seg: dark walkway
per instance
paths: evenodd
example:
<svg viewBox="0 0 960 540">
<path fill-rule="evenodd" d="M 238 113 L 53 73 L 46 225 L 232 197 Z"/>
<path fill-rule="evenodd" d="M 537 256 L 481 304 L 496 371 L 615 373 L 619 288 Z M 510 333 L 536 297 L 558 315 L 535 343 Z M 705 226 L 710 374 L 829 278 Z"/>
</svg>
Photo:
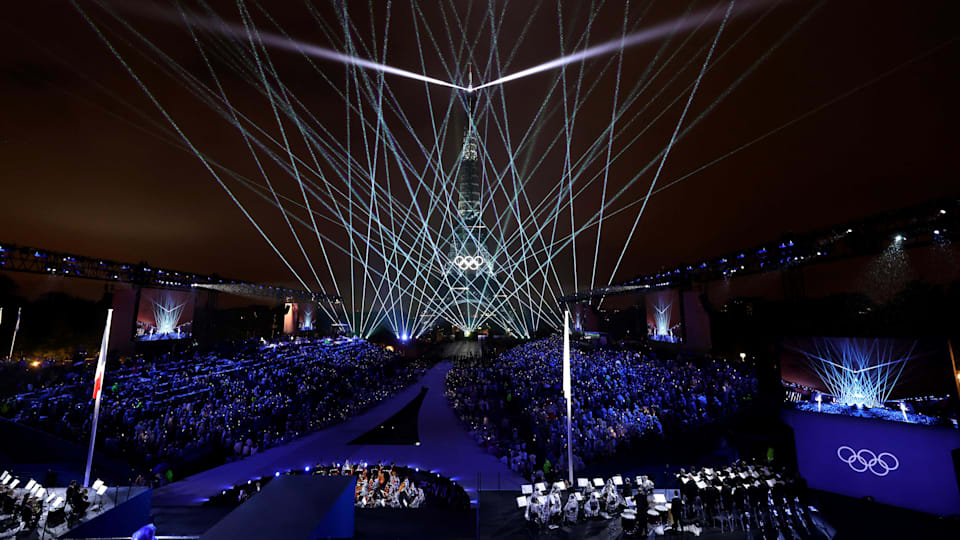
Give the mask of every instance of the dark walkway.
<svg viewBox="0 0 960 540">
<path fill-rule="evenodd" d="M 452 364 L 442 363 L 429 370 L 420 381 L 369 411 L 348 421 L 246 459 L 223 465 L 155 490 L 153 497 L 153 506 L 185 506 L 201 504 L 213 494 L 253 478 L 324 462 L 339 461 L 397 463 L 437 472 L 459 483 L 475 502 L 479 488 L 486 490 L 502 489 L 519 491 L 522 479 L 493 456 L 483 452 L 468 434 L 448 404 L 444 392 L 444 379 Z M 421 402 L 418 417 L 420 445 L 400 444 L 349 444 L 401 411 L 420 395 L 424 387 L 428 389 Z"/>
<path fill-rule="evenodd" d="M 416 445 L 420 443 L 419 434 L 419 415 L 421 406 L 428 390 L 427 388 L 423 388 L 420 394 L 398 412 L 373 429 L 348 443 L 350 445 Z"/>
</svg>

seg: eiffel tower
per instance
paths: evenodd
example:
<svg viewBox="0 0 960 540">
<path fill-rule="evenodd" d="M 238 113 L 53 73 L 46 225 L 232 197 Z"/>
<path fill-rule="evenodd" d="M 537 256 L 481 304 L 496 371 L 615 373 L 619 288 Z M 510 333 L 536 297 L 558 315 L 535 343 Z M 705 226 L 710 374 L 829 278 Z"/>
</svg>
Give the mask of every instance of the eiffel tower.
<svg viewBox="0 0 960 540">
<path fill-rule="evenodd" d="M 434 319 L 441 318 L 461 328 L 467 336 L 492 318 L 501 326 L 512 326 L 513 315 L 503 297 L 501 285 L 498 279 L 496 262 L 491 254 L 498 251 L 491 246 L 492 239 L 482 217 L 483 201 L 479 139 L 475 122 L 477 91 L 461 91 L 460 100 L 465 106 L 465 119 L 457 166 L 457 209 L 451 235 L 447 243 L 446 260 L 442 262 L 442 277 L 436 289 L 439 293 L 429 311 Z M 470 73 L 468 88 L 472 88 L 472 73 Z"/>
</svg>

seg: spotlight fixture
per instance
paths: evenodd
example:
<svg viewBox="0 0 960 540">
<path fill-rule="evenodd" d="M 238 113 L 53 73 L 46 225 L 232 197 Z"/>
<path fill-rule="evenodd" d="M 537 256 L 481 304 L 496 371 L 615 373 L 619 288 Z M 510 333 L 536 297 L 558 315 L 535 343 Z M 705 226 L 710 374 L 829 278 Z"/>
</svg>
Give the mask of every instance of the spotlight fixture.
<svg viewBox="0 0 960 540">
<path fill-rule="evenodd" d="M 904 236 L 900 234 L 897 234 L 894 238 L 895 241 L 897 242 L 901 242 L 904 240 Z"/>
</svg>

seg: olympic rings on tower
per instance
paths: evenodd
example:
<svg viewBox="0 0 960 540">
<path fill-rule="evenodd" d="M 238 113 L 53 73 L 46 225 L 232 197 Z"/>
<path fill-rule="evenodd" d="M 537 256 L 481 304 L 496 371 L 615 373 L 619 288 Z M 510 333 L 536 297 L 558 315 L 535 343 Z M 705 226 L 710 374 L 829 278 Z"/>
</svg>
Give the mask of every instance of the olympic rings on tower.
<svg viewBox="0 0 960 540">
<path fill-rule="evenodd" d="M 464 256 L 458 255 L 453 259 L 453 264 L 463 271 L 470 270 L 476 271 L 483 265 L 484 261 L 481 256 Z"/>
</svg>

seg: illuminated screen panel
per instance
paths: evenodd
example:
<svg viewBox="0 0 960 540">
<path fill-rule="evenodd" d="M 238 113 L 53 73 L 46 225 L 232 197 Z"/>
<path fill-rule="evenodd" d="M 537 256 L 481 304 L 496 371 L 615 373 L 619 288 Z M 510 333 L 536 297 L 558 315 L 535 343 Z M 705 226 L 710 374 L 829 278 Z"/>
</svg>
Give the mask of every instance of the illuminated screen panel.
<svg viewBox="0 0 960 540">
<path fill-rule="evenodd" d="M 315 330 L 317 323 L 317 309 L 315 304 L 308 303 L 299 304 L 299 331 L 306 331 Z"/>
<path fill-rule="evenodd" d="M 942 405 L 956 394 L 955 374 L 945 339 L 920 339 L 844 337 L 809 337 L 784 339 L 780 360 L 781 376 L 786 392 L 786 400 L 801 408 L 826 412 L 910 422 L 928 422 L 926 417 L 940 417 Z"/>
<path fill-rule="evenodd" d="M 283 333 L 288 335 L 296 333 L 298 327 L 299 305 L 296 303 L 291 303 L 287 302 L 284 306 Z"/>
<path fill-rule="evenodd" d="M 155 289 L 142 289 L 139 301 L 134 341 L 154 341 L 187 339 L 192 337 L 195 295 L 191 292 Z"/>
<path fill-rule="evenodd" d="M 682 343 L 682 324 L 680 302 L 680 297 L 677 290 L 664 290 L 645 295 L 645 301 L 648 336 L 650 340 L 672 343 Z"/>
</svg>

